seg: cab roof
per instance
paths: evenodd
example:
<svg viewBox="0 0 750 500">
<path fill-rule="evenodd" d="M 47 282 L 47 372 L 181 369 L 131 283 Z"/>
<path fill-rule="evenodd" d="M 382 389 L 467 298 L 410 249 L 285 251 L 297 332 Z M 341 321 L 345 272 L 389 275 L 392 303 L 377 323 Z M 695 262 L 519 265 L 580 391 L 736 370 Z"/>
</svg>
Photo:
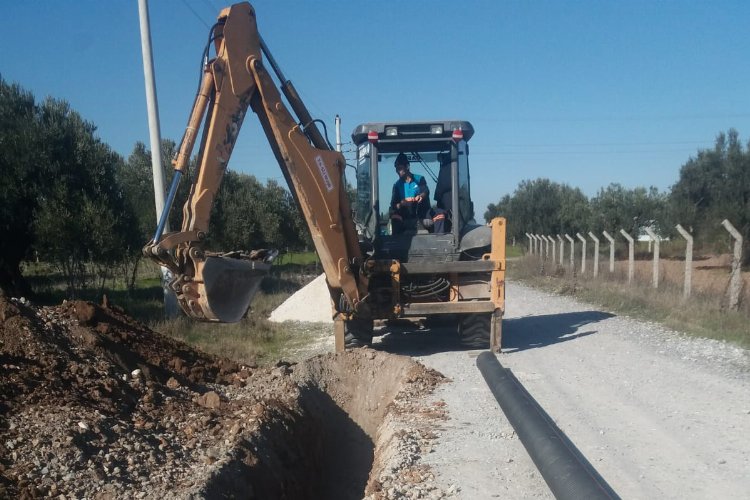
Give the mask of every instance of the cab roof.
<svg viewBox="0 0 750 500">
<path fill-rule="evenodd" d="M 368 133 L 374 130 L 378 135 L 378 142 L 393 146 L 404 143 L 413 142 L 419 143 L 426 142 L 450 140 L 455 129 L 462 129 L 464 140 L 469 141 L 473 135 L 474 129 L 470 122 L 459 120 L 435 120 L 419 122 L 412 121 L 408 122 L 376 122 L 359 124 L 352 133 L 352 140 L 358 146 L 368 141 Z M 388 135 L 385 129 L 395 129 L 395 135 Z"/>
</svg>

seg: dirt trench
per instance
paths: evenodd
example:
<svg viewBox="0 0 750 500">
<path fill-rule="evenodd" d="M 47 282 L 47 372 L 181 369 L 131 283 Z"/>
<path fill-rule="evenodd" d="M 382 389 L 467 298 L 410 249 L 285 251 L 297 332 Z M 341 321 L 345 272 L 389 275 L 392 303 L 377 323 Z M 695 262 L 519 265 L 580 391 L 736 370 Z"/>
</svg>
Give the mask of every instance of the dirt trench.
<svg viewBox="0 0 750 500">
<path fill-rule="evenodd" d="M 215 358 L 146 328 L 115 308 L 74 301 L 55 307 L 36 307 L 24 301 L 0 299 L 0 497 L 37 498 L 63 495 L 92 498 L 153 498 L 161 496 L 188 498 L 376 498 L 385 496 L 383 478 L 388 478 L 387 488 L 400 476 L 420 483 L 426 476 L 418 464 L 419 448 L 430 441 L 430 427 L 443 416 L 439 408 L 427 407 L 424 399 L 443 377 L 406 357 L 364 349 L 346 353 L 319 355 L 297 364 L 284 362 L 265 368 Z"/>
</svg>

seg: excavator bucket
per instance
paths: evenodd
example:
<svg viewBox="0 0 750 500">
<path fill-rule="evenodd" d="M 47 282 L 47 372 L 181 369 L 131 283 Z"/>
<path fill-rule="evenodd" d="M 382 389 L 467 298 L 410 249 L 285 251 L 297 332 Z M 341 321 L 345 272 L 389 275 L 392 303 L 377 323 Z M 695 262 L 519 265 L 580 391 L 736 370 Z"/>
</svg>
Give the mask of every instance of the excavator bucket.
<svg viewBox="0 0 750 500">
<path fill-rule="evenodd" d="M 215 321 L 231 323 L 240 321 L 247 311 L 254 296 L 258 291 L 263 278 L 271 267 L 270 263 L 259 260 L 249 260 L 216 256 L 208 256 L 205 261 L 202 269 L 203 289 L 203 307 L 207 317 Z"/>
</svg>

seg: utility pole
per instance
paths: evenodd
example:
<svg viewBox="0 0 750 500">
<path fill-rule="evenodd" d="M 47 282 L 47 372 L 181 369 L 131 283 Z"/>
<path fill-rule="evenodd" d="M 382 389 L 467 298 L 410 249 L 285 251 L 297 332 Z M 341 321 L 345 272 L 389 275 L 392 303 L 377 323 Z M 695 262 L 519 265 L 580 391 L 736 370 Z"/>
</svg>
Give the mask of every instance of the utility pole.
<svg viewBox="0 0 750 500">
<path fill-rule="evenodd" d="M 164 172 L 162 166 L 160 128 L 158 113 L 158 105 L 156 94 L 150 31 L 150 24 L 147 0 L 138 0 L 139 9 L 140 31 L 148 117 L 152 162 L 156 215 L 157 225 L 165 206 L 164 187 Z M 165 316 L 174 318 L 177 314 L 177 306 L 175 294 L 168 288 L 168 284 L 172 277 L 167 268 L 161 266 L 162 276 L 162 284 L 164 292 Z M 165 226 L 165 231 L 169 231 L 168 222 Z"/>
<path fill-rule="evenodd" d="M 335 121 L 336 143 L 336 151 L 341 152 L 342 152 L 341 131 L 341 120 L 339 115 L 337 114 L 335 117 Z"/>
</svg>

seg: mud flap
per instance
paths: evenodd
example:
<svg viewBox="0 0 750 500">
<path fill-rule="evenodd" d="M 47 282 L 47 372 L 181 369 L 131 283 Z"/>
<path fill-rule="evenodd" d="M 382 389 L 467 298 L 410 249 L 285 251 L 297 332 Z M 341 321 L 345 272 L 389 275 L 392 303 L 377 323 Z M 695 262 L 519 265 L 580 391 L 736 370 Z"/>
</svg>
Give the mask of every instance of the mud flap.
<svg viewBox="0 0 750 500">
<path fill-rule="evenodd" d="M 208 256 L 205 261 L 202 271 L 202 275 L 204 286 L 205 303 L 211 313 L 221 322 L 232 323 L 240 321 L 247 311 L 254 296 L 258 291 L 263 278 L 267 274 L 272 264 L 261 261 L 213 256 Z"/>
</svg>

